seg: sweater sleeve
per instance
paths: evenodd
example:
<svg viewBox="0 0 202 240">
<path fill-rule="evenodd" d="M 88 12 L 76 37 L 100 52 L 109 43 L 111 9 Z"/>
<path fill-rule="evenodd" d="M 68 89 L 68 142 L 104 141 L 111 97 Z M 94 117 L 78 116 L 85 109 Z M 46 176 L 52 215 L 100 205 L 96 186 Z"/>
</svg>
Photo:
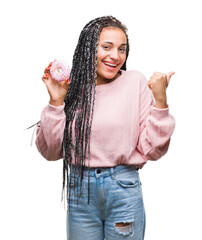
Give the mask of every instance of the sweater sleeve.
<svg viewBox="0 0 202 240">
<path fill-rule="evenodd" d="M 64 106 L 65 105 L 56 107 L 49 104 L 49 105 L 44 108 L 41 115 L 41 120 L 39 125 L 38 126 L 36 136 L 36 145 L 38 150 L 45 159 L 50 160 L 57 160 L 62 158 L 63 156 L 63 148 L 62 146 L 65 122 L 66 117 L 64 111 Z"/>
<path fill-rule="evenodd" d="M 140 121 L 140 126 L 139 138 L 137 147 L 138 151 L 142 154 L 142 156 L 148 160 L 157 160 L 163 156 L 167 152 L 169 145 L 171 136 L 174 130 L 175 126 L 175 121 L 172 115 L 169 114 L 169 108 L 161 109 L 155 108 L 153 105 L 153 100 L 151 90 L 148 88 L 146 78 L 143 82 L 142 87 L 140 98 L 140 116 L 139 123 Z"/>
</svg>

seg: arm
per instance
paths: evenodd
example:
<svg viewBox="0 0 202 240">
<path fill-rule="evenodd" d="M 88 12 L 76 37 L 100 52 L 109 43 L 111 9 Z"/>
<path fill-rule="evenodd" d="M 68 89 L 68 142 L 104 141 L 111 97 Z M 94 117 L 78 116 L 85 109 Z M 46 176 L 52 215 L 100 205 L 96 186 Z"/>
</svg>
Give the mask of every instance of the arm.
<svg viewBox="0 0 202 240">
<path fill-rule="evenodd" d="M 66 116 L 64 112 L 64 99 L 67 93 L 69 85 L 68 78 L 67 81 L 57 82 L 53 80 L 50 74 L 50 69 L 52 62 L 45 69 L 44 74 L 42 78 L 47 88 L 48 92 L 50 96 L 50 101 L 48 106 L 43 109 L 41 116 L 41 121 L 38 127 L 36 137 L 36 145 L 38 149 L 42 156 L 48 160 L 57 160 L 63 157 L 63 153 L 62 144 L 65 125 Z"/>
<path fill-rule="evenodd" d="M 64 130 L 66 117 L 64 111 L 64 105 L 56 107 L 49 104 L 50 105 L 46 106 L 42 112 L 41 117 L 41 121 L 37 129 L 36 140 L 36 145 L 39 151 L 44 158 L 48 160 L 57 160 L 62 158 L 63 156 L 63 150 L 62 145 Z"/>
<path fill-rule="evenodd" d="M 160 158 L 167 152 L 169 145 L 171 136 L 174 130 L 175 125 L 175 121 L 173 117 L 169 113 L 169 109 L 166 102 L 161 103 L 159 100 L 158 104 L 159 108 L 153 106 L 153 101 L 152 94 L 147 85 L 146 78 L 142 85 L 142 89 L 140 97 L 140 131 L 138 143 L 137 148 L 144 157 L 149 160 L 156 160 Z"/>
</svg>

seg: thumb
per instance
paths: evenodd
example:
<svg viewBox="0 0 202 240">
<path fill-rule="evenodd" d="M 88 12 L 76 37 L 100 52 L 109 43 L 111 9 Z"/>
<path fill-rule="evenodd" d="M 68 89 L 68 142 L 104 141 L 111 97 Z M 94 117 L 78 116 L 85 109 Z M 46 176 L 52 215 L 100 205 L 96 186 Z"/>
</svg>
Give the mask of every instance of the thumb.
<svg viewBox="0 0 202 240">
<path fill-rule="evenodd" d="M 174 76 L 175 72 L 173 70 L 171 73 L 170 71 L 167 75 L 167 81 L 169 85 L 170 80 L 173 74 Z"/>
<path fill-rule="evenodd" d="M 67 92 L 70 84 L 69 79 L 68 78 L 67 80 L 62 82 L 63 86 L 63 87 Z"/>
</svg>

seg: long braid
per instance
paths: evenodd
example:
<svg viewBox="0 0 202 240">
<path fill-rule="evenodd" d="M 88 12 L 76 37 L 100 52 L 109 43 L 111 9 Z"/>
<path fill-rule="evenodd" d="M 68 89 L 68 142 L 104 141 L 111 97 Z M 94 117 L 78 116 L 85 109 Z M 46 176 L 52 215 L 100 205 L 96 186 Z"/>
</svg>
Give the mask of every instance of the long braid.
<svg viewBox="0 0 202 240">
<path fill-rule="evenodd" d="M 86 165 L 86 159 L 88 159 L 88 171 L 90 168 L 90 139 L 94 108 L 96 90 L 97 74 L 97 54 L 99 38 L 101 32 L 104 27 L 116 27 L 120 28 L 125 32 L 127 39 L 127 47 L 126 58 L 128 57 L 129 47 L 127 32 L 127 28 L 122 23 L 112 16 L 107 16 L 105 17 L 97 18 L 91 21 L 85 26 L 80 35 L 77 46 L 74 53 L 72 68 L 70 76 L 70 85 L 65 100 L 65 106 L 64 110 L 66 115 L 66 123 L 64 132 L 63 147 L 64 151 L 63 170 L 63 192 L 67 186 L 67 193 L 69 196 L 69 207 L 70 209 L 71 186 L 72 179 L 68 176 L 72 175 L 72 165 L 76 165 L 77 176 L 79 173 L 79 179 L 76 179 L 76 181 L 80 180 L 80 195 L 82 191 L 83 170 Z M 90 199 L 89 176 L 88 174 L 88 205 Z M 121 69 L 126 70 L 126 61 Z M 74 172 L 74 176 L 73 180 L 75 183 L 75 177 L 76 173 Z"/>
</svg>

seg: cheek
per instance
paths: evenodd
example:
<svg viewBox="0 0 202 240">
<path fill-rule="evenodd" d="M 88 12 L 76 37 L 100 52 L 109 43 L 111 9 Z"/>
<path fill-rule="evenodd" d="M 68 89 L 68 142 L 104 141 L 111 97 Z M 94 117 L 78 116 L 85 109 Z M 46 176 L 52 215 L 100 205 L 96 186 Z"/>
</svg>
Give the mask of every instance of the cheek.
<svg viewBox="0 0 202 240">
<path fill-rule="evenodd" d="M 97 54 L 97 61 L 99 62 L 103 61 L 101 60 L 104 59 L 105 55 L 100 49 Z"/>
<path fill-rule="evenodd" d="M 97 61 L 97 70 L 101 70 L 100 69 L 102 65 L 101 66 L 102 62 L 99 58 Z"/>
<path fill-rule="evenodd" d="M 126 59 L 126 55 L 123 55 L 121 58 L 122 62 L 124 63 Z"/>
<path fill-rule="evenodd" d="M 100 52 L 97 58 L 97 68 L 102 68 L 103 60 L 105 56 L 101 53 Z"/>
</svg>

